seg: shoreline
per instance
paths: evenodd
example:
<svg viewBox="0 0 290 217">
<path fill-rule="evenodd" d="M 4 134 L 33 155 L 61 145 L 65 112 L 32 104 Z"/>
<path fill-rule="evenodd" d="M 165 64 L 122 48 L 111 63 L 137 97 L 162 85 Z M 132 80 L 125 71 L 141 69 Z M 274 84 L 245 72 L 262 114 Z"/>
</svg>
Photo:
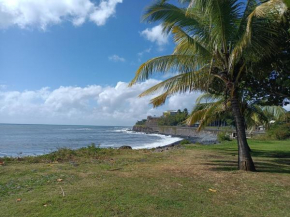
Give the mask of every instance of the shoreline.
<svg viewBox="0 0 290 217">
<path fill-rule="evenodd" d="M 147 133 L 135 131 L 131 129 L 127 131 L 129 131 L 137 133 L 148 134 L 156 134 L 164 136 L 169 136 L 173 138 L 178 138 L 181 140 L 173 142 L 170 142 L 161 146 L 150 147 L 146 148 L 140 148 L 128 145 L 134 150 L 139 150 L 143 149 L 152 150 L 166 150 L 174 148 L 180 145 L 182 141 L 187 140 L 192 144 L 196 143 L 200 143 L 205 145 L 210 144 L 216 144 L 216 142 L 209 142 L 211 143 L 205 142 L 207 143 L 200 142 L 200 137 L 181 136 L 165 134 L 155 132 L 153 133 Z M 85 146 L 77 148 L 63 147 L 55 150 L 51 150 L 51 151 L 39 154 L 15 155 L 4 155 L 5 153 L 0 154 L 0 159 L 9 158 L 13 158 L 18 159 L 16 158 L 35 157 L 42 156 L 51 154 L 52 153 L 56 152 L 60 149 L 64 149 L 77 150 L 84 148 L 86 148 L 92 144 L 90 144 Z M 118 149 L 123 146 L 119 146 L 121 147 L 111 147 L 114 149 Z M 108 149 L 108 147 L 99 147 L 102 149 Z"/>
<path fill-rule="evenodd" d="M 156 132 L 152 133 L 148 133 L 131 130 L 128 131 L 139 133 L 149 134 L 156 134 L 166 136 L 170 136 L 174 138 L 179 138 L 182 140 L 171 143 L 168 144 L 163 146 L 159 146 L 155 148 L 147 148 L 150 149 L 160 149 L 164 148 L 173 147 L 179 145 L 182 141 L 187 140 L 192 144 L 198 143 L 204 145 L 213 145 L 218 143 L 218 141 L 216 140 L 208 140 L 202 141 L 203 138 L 201 137 L 183 136 L 169 134 L 165 134 Z"/>
<path fill-rule="evenodd" d="M 144 126 L 134 125 L 132 129 L 131 130 L 132 132 L 148 134 L 154 134 L 166 136 L 169 136 L 177 138 L 181 138 L 181 140 L 185 140 L 184 139 L 188 140 L 192 143 L 198 143 L 206 145 L 210 145 L 218 143 L 217 136 L 219 130 L 203 130 L 199 132 L 194 128 L 190 127 L 174 126 Z M 171 143 L 172 144 L 167 144 L 169 145 L 173 144 Z"/>
</svg>

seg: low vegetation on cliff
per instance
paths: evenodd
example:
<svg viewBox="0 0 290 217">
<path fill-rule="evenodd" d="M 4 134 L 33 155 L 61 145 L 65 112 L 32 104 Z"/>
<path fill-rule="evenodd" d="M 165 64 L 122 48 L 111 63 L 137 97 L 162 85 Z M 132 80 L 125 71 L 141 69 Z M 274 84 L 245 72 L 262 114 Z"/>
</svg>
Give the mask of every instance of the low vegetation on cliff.
<svg viewBox="0 0 290 217">
<path fill-rule="evenodd" d="M 183 111 L 179 110 L 173 115 L 163 115 L 158 121 L 158 125 L 161 126 L 171 126 L 186 125 L 185 121 L 188 117 L 188 110 L 185 108 Z"/>
</svg>

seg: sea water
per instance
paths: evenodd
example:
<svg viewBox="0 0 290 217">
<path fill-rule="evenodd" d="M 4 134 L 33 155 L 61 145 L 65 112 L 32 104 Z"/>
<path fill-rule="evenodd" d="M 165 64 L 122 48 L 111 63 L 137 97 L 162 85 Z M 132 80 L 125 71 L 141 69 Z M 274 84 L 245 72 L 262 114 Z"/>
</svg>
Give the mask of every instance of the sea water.
<svg viewBox="0 0 290 217">
<path fill-rule="evenodd" d="M 151 134 L 139 133 L 131 131 L 130 127 L 104 126 L 79 126 L 57 125 L 28 125 L 6 124 L 0 124 L 0 157 L 9 156 L 17 157 L 18 156 L 30 156 L 46 154 L 61 148 L 65 148 L 76 149 L 87 146 L 93 143 L 100 146 L 102 148 L 117 148 L 126 145 L 130 146 L 134 149 L 140 149 L 153 148 L 170 144 L 182 140 L 180 138 L 155 134 Z"/>
</svg>

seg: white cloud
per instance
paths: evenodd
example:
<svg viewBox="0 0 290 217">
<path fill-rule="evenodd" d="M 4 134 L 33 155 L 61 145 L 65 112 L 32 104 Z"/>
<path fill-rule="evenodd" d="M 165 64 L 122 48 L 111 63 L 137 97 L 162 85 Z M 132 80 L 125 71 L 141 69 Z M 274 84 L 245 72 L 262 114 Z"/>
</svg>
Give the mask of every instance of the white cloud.
<svg viewBox="0 0 290 217">
<path fill-rule="evenodd" d="M 115 14 L 116 5 L 119 3 L 122 3 L 123 0 L 107 0 L 109 1 L 102 0 L 99 6 L 95 8 L 95 10 L 90 16 L 90 20 L 94 21 L 98 26 L 104 25 L 105 24 L 107 19 L 113 15 Z"/>
<path fill-rule="evenodd" d="M 142 58 L 144 54 L 149 53 L 151 52 L 152 48 L 151 46 L 150 48 L 146 49 L 141 52 L 138 53 L 138 62 L 141 62 L 141 58 Z"/>
<path fill-rule="evenodd" d="M 191 109 L 198 94 L 189 94 L 173 96 L 169 100 L 167 104 L 157 109 L 153 109 L 149 102 L 153 96 L 139 98 L 137 97 L 140 93 L 159 82 L 158 80 L 150 79 L 145 82 L 137 84 L 128 89 L 128 83 L 119 81 L 115 87 L 110 86 L 106 87 L 95 85 L 84 87 L 71 87 L 73 86 L 61 87 L 51 91 L 49 88 L 44 88 L 34 91 L 12 91 L 0 90 L 0 119 L 2 123 L 33 123 L 38 124 L 42 123 L 49 124 L 81 124 L 104 125 L 133 125 L 138 120 L 145 118 L 149 115 L 161 115 L 163 110 L 174 109 L 181 109 L 186 108 Z"/>
<path fill-rule="evenodd" d="M 190 93 L 180 94 L 172 96 L 168 101 L 168 107 L 171 109 L 181 109 L 186 108 L 189 110 L 191 110 L 195 104 L 196 100 L 200 95 L 202 93 L 198 92 L 192 92 Z"/>
<path fill-rule="evenodd" d="M 94 22 L 99 26 L 104 25 L 109 17 L 113 16 L 115 13 L 116 7 L 118 3 L 122 3 L 123 0 L 101 0 L 99 4 L 95 4 L 92 0 L 0 0 L 0 28 L 5 28 L 16 25 L 21 28 L 33 27 L 37 26 L 45 30 L 48 25 L 58 24 L 64 21 L 70 21 L 76 26 L 82 25 L 86 20 L 90 20 Z"/>
<path fill-rule="evenodd" d="M 125 58 L 121 57 L 117 55 L 113 55 L 109 57 L 108 56 L 109 60 L 116 62 L 125 62 Z"/>
<path fill-rule="evenodd" d="M 138 56 L 141 57 L 146 53 L 150 53 L 152 49 L 152 47 L 151 47 L 147 49 L 146 49 L 141 52 L 138 53 Z"/>
<path fill-rule="evenodd" d="M 164 34 L 162 30 L 163 29 L 161 24 L 152 28 L 148 28 L 141 32 L 140 34 L 148 40 L 152 42 L 157 43 L 157 45 L 161 47 L 162 46 L 168 43 L 168 36 L 165 32 Z"/>
</svg>

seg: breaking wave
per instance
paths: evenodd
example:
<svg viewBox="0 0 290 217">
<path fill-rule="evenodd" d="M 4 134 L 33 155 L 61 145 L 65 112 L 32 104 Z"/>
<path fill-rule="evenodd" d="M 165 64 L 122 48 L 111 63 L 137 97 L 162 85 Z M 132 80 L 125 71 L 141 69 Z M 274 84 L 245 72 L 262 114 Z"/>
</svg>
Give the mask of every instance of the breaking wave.
<svg viewBox="0 0 290 217">
<path fill-rule="evenodd" d="M 158 141 L 153 142 L 149 143 L 148 142 L 144 143 L 143 144 L 139 142 L 139 144 L 135 146 L 133 144 L 132 147 L 134 149 L 146 149 L 160 147 L 168 145 L 182 140 L 182 138 L 178 137 L 173 137 L 169 135 L 155 134 L 149 134 L 142 132 L 137 132 L 133 131 L 129 128 L 124 128 L 122 129 L 114 130 L 114 132 L 119 132 L 128 134 L 143 135 L 149 136 L 152 137 L 157 137 L 159 138 Z"/>
</svg>

